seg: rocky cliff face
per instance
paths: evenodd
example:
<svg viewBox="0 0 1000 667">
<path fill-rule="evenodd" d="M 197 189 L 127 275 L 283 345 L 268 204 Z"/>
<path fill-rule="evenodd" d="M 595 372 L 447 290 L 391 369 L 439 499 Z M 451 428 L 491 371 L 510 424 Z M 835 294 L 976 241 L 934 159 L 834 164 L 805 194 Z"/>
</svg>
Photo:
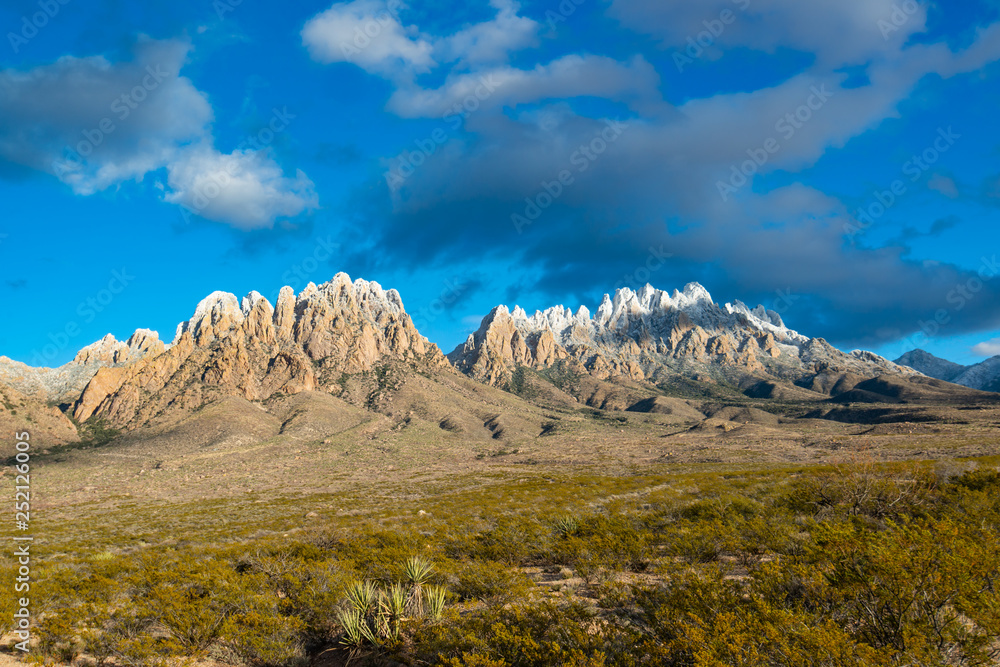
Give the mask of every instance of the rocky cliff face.
<svg viewBox="0 0 1000 667">
<path fill-rule="evenodd" d="M 497 306 L 483 321 L 481 327 L 447 357 L 458 369 L 479 380 L 497 386 L 505 386 L 519 365 L 544 370 L 565 359 L 570 368 L 603 380 L 620 378 L 637 381 L 660 382 L 678 374 L 696 379 L 770 377 L 799 381 L 813 374 L 838 372 L 870 377 L 884 373 L 913 374 L 912 370 L 900 367 L 872 353 L 857 351 L 846 355 L 820 339 L 811 339 L 785 327 L 778 313 L 759 307 L 752 309 L 740 302 L 718 306 L 701 284 L 691 283 L 682 291 L 664 292 L 647 285 L 637 292 L 622 288 L 612 297 L 607 294 L 593 316 L 583 306 L 575 313 L 561 306 L 527 315 L 522 309 Z"/>
<path fill-rule="evenodd" d="M 254 291 L 241 300 L 229 293 L 215 292 L 199 303 L 192 318 L 178 326 L 173 342 L 156 354 L 147 354 L 130 364 L 102 368 L 93 376 L 76 405 L 73 416 L 82 421 L 98 415 L 118 426 L 140 425 L 169 410 L 191 410 L 222 396 L 236 395 L 256 402 L 280 394 L 334 389 L 342 375 L 372 371 L 381 361 L 427 359 L 434 363 L 445 363 L 440 351 L 417 332 L 396 290 L 383 290 L 377 283 L 360 280 L 353 282 L 343 273 L 319 287 L 311 283 L 297 296 L 289 286 L 282 289 L 275 305 Z M 115 358 L 127 351 L 107 346 L 98 354 Z"/>
<path fill-rule="evenodd" d="M 76 401 L 83 390 L 99 370 L 106 367 L 116 367 L 136 362 L 146 356 L 154 356 L 163 352 L 165 347 L 156 333 L 145 329 L 139 329 L 125 342 L 118 341 L 110 333 L 98 341 L 81 349 L 72 361 L 58 368 L 37 368 L 0 356 L 0 385 L 5 385 L 22 395 L 36 401 L 58 404 L 70 404 Z"/>
</svg>

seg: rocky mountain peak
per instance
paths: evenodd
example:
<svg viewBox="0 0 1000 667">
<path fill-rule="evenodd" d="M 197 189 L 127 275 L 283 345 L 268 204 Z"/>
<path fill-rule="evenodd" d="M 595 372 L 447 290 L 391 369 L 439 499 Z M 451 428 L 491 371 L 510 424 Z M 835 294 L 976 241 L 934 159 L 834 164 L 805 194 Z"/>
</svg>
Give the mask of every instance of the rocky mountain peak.
<svg viewBox="0 0 1000 667">
<path fill-rule="evenodd" d="M 72 363 L 83 365 L 117 365 L 124 364 L 150 354 L 156 355 L 162 352 L 165 348 L 157 332 L 146 329 L 138 329 L 131 335 L 127 341 L 118 341 L 113 335 L 108 334 L 101 339 L 81 349 L 75 357 Z"/>
<path fill-rule="evenodd" d="M 912 368 L 930 377 L 950 381 L 958 377 L 964 371 L 966 367 L 938 357 L 921 349 L 914 349 L 898 358 L 895 363 Z"/>
<path fill-rule="evenodd" d="M 200 301 L 190 319 L 178 325 L 172 345 L 125 368 L 111 367 L 100 370 L 89 383 L 74 411 L 80 421 L 100 413 L 119 425 L 149 418 L 165 405 L 199 404 L 209 395 L 235 395 L 258 401 L 279 393 L 334 389 L 341 375 L 370 371 L 384 360 L 412 360 L 429 358 L 443 363 L 443 355 L 417 332 L 396 290 L 385 290 L 376 282 L 350 279 L 349 275 L 339 272 L 333 279 L 320 285 L 309 283 L 297 296 L 289 286 L 280 290 L 275 307 L 256 290 L 239 299 L 232 293 L 216 291 Z M 102 342 L 100 349 L 123 355 L 120 342 Z M 152 393 L 156 400 L 144 398 Z"/>
<path fill-rule="evenodd" d="M 786 327 L 780 315 L 759 305 L 751 309 L 741 301 L 717 305 L 706 288 L 698 283 L 688 283 L 683 290 L 664 291 L 647 284 L 640 289 L 620 288 L 612 295 L 606 293 L 593 315 L 582 305 L 575 313 L 561 305 L 528 316 L 522 308 L 495 307 L 483 321 L 479 329 L 448 356 L 458 369 L 484 381 L 501 386 L 507 382 L 518 365 L 543 369 L 564 358 L 600 379 L 622 377 L 633 380 L 659 380 L 673 375 L 738 377 L 744 375 L 789 377 L 810 372 L 815 367 L 841 367 L 872 375 L 885 372 L 909 372 L 875 355 L 846 355 L 820 339 L 810 339 Z"/>
</svg>

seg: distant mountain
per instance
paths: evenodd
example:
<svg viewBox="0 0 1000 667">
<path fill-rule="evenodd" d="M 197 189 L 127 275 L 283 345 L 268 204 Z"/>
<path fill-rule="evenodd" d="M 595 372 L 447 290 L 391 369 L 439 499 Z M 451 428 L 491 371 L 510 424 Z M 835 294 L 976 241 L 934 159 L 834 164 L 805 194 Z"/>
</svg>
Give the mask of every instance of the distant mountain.
<svg viewBox="0 0 1000 667">
<path fill-rule="evenodd" d="M 9 387 L 26 397 L 55 404 L 72 404 L 94 376 L 101 368 L 124 366 L 137 361 L 147 355 L 155 356 L 164 351 L 165 347 L 155 332 L 140 328 L 125 342 L 119 342 L 110 333 L 100 340 L 81 349 L 72 361 L 58 368 L 35 368 L 0 355 L 0 383 Z"/>
<path fill-rule="evenodd" d="M 738 384 L 773 379 L 794 383 L 803 388 L 828 394 L 846 376 L 856 382 L 885 374 L 912 376 L 913 370 L 892 363 L 872 353 L 860 351 L 844 354 L 820 338 L 809 338 L 786 327 L 779 314 L 759 306 L 752 309 L 741 303 L 717 305 L 703 285 L 692 283 L 672 294 L 647 285 L 638 291 L 625 288 L 605 297 L 593 316 L 584 306 L 574 312 L 560 305 L 530 316 L 520 308 L 495 307 L 483 321 L 479 329 L 447 357 L 458 369 L 479 380 L 499 387 L 508 385 L 518 368 L 524 366 L 540 371 L 559 367 L 564 373 L 587 374 L 599 380 L 623 379 L 658 384 L 680 377 Z"/>
<path fill-rule="evenodd" d="M 703 287 L 695 282 L 672 294 L 646 286 L 636 292 L 625 288 L 605 297 L 593 315 L 583 306 L 574 312 L 560 306 L 530 316 L 520 308 L 495 307 L 468 341 L 446 357 L 416 329 L 397 291 L 341 273 L 323 285 L 310 284 L 298 294 L 285 286 L 274 305 L 255 291 L 240 299 L 227 292 L 214 292 L 201 301 L 167 344 L 153 331 L 140 329 L 123 343 L 110 335 L 82 349 L 71 362 L 57 369 L 35 368 L 0 357 L 0 427 L 31 418 L 53 443 L 73 441 L 81 423 L 146 434 L 182 433 L 221 418 L 234 439 L 245 424 L 247 442 L 261 442 L 288 429 L 305 435 L 372 422 L 393 429 L 411 429 L 436 442 L 443 432 L 490 440 L 535 437 L 549 427 L 539 410 L 591 408 L 655 413 L 686 421 L 720 406 L 697 403 L 706 400 L 774 400 L 793 404 L 829 402 L 833 404 L 980 401 L 992 398 L 923 375 L 866 351 L 841 352 L 820 338 L 810 338 L 786 327 L 778 313 L 738 302 L 718 306 Z M 968 381 L 988 386 L 998 375 L 984 366 L 962 370 Z M 928 370 L 957 370 L 913 354 L 908 360 Z M 269 414 L 267 428 L 253 432 L 263 413 Z"/>
<path fill-rule="evenodd" d="M 1000 392 L 1000 356 L 995 356 L 984 361 L 970 366 L 963 366 L 937 357 L 920 349 L 916 349 L 899 357 L 895 363 L 912 368 L 928 376 L 982 391 Z"/>
<path fill-rule="evenodd" d="M 948 381 L 952 381 L 964 372 L 967 367 L 938 357 L 921 349 L 915 349 L 896 359 L 895 363 L 912 368 L 930 377 Z"/>
<path fill-rule="evenodd" d="M 953 381 L 957 384 L 985 391 L 1000 392 L 1000 356 L 995 356 L 980 363 L 967 367 L 965 371 Z"/>
</svg>

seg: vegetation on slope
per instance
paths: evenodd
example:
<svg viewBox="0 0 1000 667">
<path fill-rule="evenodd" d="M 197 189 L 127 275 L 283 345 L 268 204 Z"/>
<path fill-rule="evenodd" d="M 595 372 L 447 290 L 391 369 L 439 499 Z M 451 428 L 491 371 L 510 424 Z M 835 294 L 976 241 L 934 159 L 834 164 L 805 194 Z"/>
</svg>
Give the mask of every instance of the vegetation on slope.
<svg viewBox="0 0 1000 667">
<path fill-rule="evenodd" d="M 191 530 L 177 540 L 179 506 L 142 518 L 150 523 L 140 546 L 123 549 L 100 542 L 72 544 L 72 527 L 51 525 L 54 546 L 37 572 L 38 656 L 49 662 L 91 661 L 96 664 L 145 665 L 191 656 L 206 656 L 225 663 L 265 667 L 300 664 L 316 656 L 373 665 L 392 664 L 496 667 L 511 665 L 988 665 L 1000 656 L 1000 475 L 990 463 L 878 465 L 864 461 L 825 468 L 649 477 L 505 478 L 486 488 L 456 488 L 424 500 L 422 513 L 391 509 L 361 517 L 314 518 L 308 528 L 286 532 L 247 531 L 233 513 L 231 524 Z M 228 523 L 226 507 L 216 504 L 203 514 Z M 10 623 L 13 601 L 6 594 L 0 620 Z M 288 509 L 278 500 L 265 506 L 279 516 Z"/>
</svg>

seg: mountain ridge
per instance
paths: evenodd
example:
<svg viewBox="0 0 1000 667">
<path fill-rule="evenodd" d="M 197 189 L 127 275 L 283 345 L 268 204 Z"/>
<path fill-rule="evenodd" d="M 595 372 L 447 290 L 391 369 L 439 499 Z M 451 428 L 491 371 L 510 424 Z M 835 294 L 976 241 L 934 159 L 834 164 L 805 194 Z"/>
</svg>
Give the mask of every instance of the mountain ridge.
<svg viewBox="0 0 1000 667">
<path fill-rule="evenodd" d="M 164 422 L 225 398 L 238 398 L 252 405 L 302 393 L 319 392 L 339 397 L 360 408 L 395 414 L 401 409 L 391 404 L 410 375 L 437 376 L 437 392 L 445 374 L 459 374 L 485 385 L 564 406 L 582 404 L 603 409 L 643 411 L 690 410 L 689 406 L 656 397 L 683 387 L 718 385 L 757 399 L 820 401 L 839 396 L 867 401 L 913 393 L 895 386 L 921 374 L 866 351 L 841 352 L 821 338 L 809 338 L 787 327 L 778 313 L 738 301 L 718 305 L 703 286 L 695 282 L 671 293 L 647 285 L 635 291 L 625 287 L 605 296 L 595 311 L 557 306 L 529 315 L 520 307 L 494 306 L 477 331 L 447 356 L 417 330 L 397 291 L 340 273 L 321 285 L 310 283 L 297 295 L 291 287 L 281 288 L 274 306 L 256 290 L 241 298 L 228 292 L 214 291 L 197 304 L 191 317 L 179 323 L 170 342 L 163 342 L 155 331 L 139 329 L 123 342 L 110 334 L 80 350 L 71 362 L 56 369 L 37 369 L 0 357 L 0 382 L 18 402 L 57 421 L 54 431 L 69 429 L 68 414 L 79 424 L 95 418 L 126 431 Z M 894 388 L 854 389 L 866 381 L 884 377 Z M 476 429 L 477 409 L 467 408 L 466 426 Z M 483 424 L 499 432 L 504 429 L 488 414 Z M 58 414 L 45 412 L 55 405 L 62 407 Z M 452 419 L 442 412 L 441 424 Z"/>
<path fill-rule="evenodd" d="M 503 387 L 520 364 L 542 370 L 564 361 L 602 381 L 615 377 L 657 382 L 667 379 L 671 373 L 710 379 L 740 380 L 747 375 L 805 383 L 811 375 L 832 371 L 872 376 L 887 372 L 905 376 L 914 372 L 867 351 L 841 352 L 821 338 L 809 338 L 785 326 L 779 314 L 759 306 L 752 309 L 740 301 L 717 305 L 702 284 L 691 283 L 671 294 L 647 284 L 637 292 L 625 287 L 605 296 L 593 316 L 583 305 L 575 313 L 560 305 L 529 316 L 521 307 L 496 306 L 483 320 L 479 329 L 447 356 L 458 369 L 488 383 Z"/>
<path fill-rule="evenodd" d="M 983 391 L 1000 392 L 1000 355 L 992 357 L 972 365 L 964 366 L 938 357 L 921 349 L 915 349 L 896 359 L 895 363 L 911 367 L 928 376 L 954 383 L 963 386 Z"/>
</svg>

